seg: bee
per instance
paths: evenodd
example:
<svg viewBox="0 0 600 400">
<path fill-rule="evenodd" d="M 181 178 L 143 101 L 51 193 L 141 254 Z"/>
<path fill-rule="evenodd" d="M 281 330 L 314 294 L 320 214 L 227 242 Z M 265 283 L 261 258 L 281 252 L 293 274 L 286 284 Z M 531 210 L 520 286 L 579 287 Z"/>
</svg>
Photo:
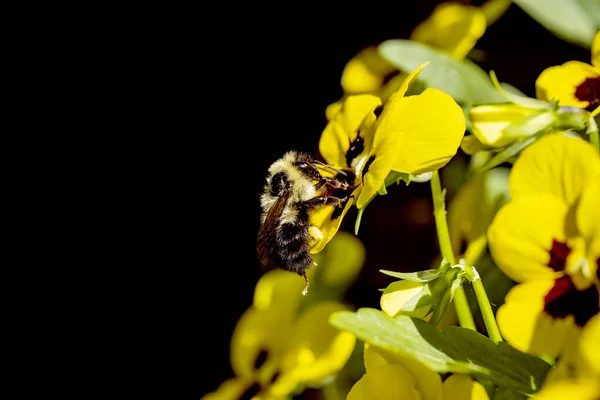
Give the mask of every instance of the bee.
<svg viewBox="0 0 600 400">
<path fill-rule="evenodd" d="M 343 207 L 353 188 L 354 175 L 352 171 L 342 171 L 313 159 L 307 152 L 289 151 L 269 167 L 264 190 L 260 198 L 262 210 L 260 227 L 257 239 L 257 252 L 263 266 L 271 265 L 297 273 L 305 279 L 306 285 L 303 294 L 307 293 L 309 283 L 306 274 L 306 269 L 315 264 L 310 249 L 310 240 L 317 241 L 322 238 L 321 231 L 309 222 L 310 212 L 323 206 Z M 330 177 L 324 176 L 321 170 L 336 174 Z"/>
</svg>

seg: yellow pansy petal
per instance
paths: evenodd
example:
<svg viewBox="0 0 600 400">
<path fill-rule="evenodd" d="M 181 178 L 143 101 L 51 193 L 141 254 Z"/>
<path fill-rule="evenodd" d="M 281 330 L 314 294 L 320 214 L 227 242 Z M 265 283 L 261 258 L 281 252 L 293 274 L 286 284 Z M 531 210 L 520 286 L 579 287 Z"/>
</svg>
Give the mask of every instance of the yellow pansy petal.
<svg viewBox="0 0 600 400">
<path fill-rule="evenodd" d="M 579 97 L 576 96 L 577 88 L 589 78 L 596 78 L 600 77 L 600 69 L 591 65 L 576 61 L 570 61 L 559 66 L 555 66 L 545 69 L 536 80 L 536 94 L 537 98 L 545 101 L 557 100 L 561 106 L 573 106 L 583 108 L 587 108 L 590 104 L 589 99 L 584 99 L 580 93 Z"/>
<path fill-rule="evenodd" d="M 576 219 L 579 230 L 586 240 L 590 243 L 594 240 L 600 240 L 600 173 L 594 177 L 591 177 L 587 184 L 584 188 L 577 209 Z"/>
<path fill-rule="evenodd" d="M 347 63 L 343 71 L 341 81 L 341 85 L 345 93 L 352 94 L 368 93 L 377 91 L 384 83 L 388 75 L 394 73 L 397 69 L 385 59 L 379 55 L 376 47 L 367 47 Z"/>
<path fill-rule="evenodd" d="M 584 187 L 600 173 L 600 159 L 596 150 L 589 142 L 573 137 L 561 134 L 552 134 L 543 137 L 523 151 L 515 163 L 513 167 L 510 179 L 510 193 L 514 199 L 532 194 L 549 193 L 561 198 L 566 204 L 571 205 L 578 201 Z"/>
<path fill-rule="evenodd" d="M 570 379 L 553 382 L 543 387 L 539 392 L 531 396 L 531 400 L 564 400 L 568 399 L 587 400 L 597 400 L 600 396 L 600 381 L 592 379 Z"/>
<path fill-rule="evenodd" d="M 421 396 L 415 387 L 415 380 L 413 375 L 407 369 L 400 365 L 389 364 L 366 373 L 351 389 L 346 398 L 348 400 L 384 400 L 391 399 L 422 400 Z"/>
<path fill-rule="evenodd" d="M 597 314 L 589 320 L 582 330 L 579 342 L 579 365 L 577 365 L 577 369 L 579 376 L 592 377 L 600 380 L 600 314 Z"/>
<path fill-rule="evenodd" d="M 340 230 L 335 236 L 329 244 L 325 251 L 321 253 L 322 257 L 319 258 L 318 264 L 323 264 L 324 268 L 318 268 L 318 286 L 323 285 L 330 291 L 332 287 L 345 289 L 349 287 L 355 280 L 362 268 L 366 257 L 366 252 L 363 243 L 354 235 Z"/>
<path fill-rule="evenodd" d="M 596 35 L 593 41 L 591 51 L 592 53 L 591 62 L 594 66 L 599 67 L 600 67 L 600 30 Z"/>
<path fill-rule="evenodd" d="M 329 121 L 341 110 L 343 102 L 343 100 L 339 100 L 339 101 L 333 103 L 327 106 L 325 112 L 327 121 Z"/>
<path fill-rule="evenodd" d="M 521 283 L 511 289 L 505 299 L 505 303 L 498 309 L 496 317 L 500 331 L 505 340 L 519 350 L 537 355 L 546 355 L 555 357 L 562 352 L 565 344 L 565 338 L 570 335 L 569 330 L 577 329 L 571 316 L 560 319 L 554 319 L 544 312 L 544 299 L 556 282 L 552 280 L 538 280 Z"/>
<path fill-rule="evenodd" d="M 503 131 L 511 124 L 520 120 L 536 111 L 512 103 L 510 104 L 484 105 L 473 107 L 469 112 L 469 118 L 472 124 L 472 133 L 484 146 L 491 147 L 503 147 L 511 143 L 518 138 Z"/>
<path fill-rule="evenodd" d="M 453 374 L 444 381 L 443 386 L 443 399 L 464 400 L 490 400 L 485 389 L 480 383 L 465 375 Z"/>
<path fill-rule="evenodd" d="M 463 5 L 455 3 L 447 2 L 439 5 L 435 8 L 430 17 L 417 26 L 411 34 L 410 39 L 422 43 L 427 44 L 450 55 L 455 58 L 461 59 L 465 57 L 474 46 L 478 39 L 484 34 L 486 27 L 486 19 L 482 10 L 477 7 Z"/>
<path fill-rule="evenodd" d="M 440 375 L 417 360 L 408 358 L 395 353 L 390 352 L 381 348 L 365 343 L 364 356 L 366 373 L 374 371 L 380 367 L 388 364 L 404 366 L 415 378 L 415 386 L 418 392 L 422 396 L 422 400 L 442 400 L 442 381 Z"/>
<path fill-rule="evenodd" d="M 296 274 L 280 269 L 273 269 L 264 274 L 257 283 L 255 289 L 253 303 L 254 307 L 260 310 L 265 310 L 270 309 L 272 313 L 277 314 L 277 318 L 288 320 L 294 319 L 299 302 L 302 297 L 300 294 L 306 282 Z"/>
<path fill-rule="evenodd" d="M 274 393 L 284 392 L 288 390 L 293 390 L 293 383 L 300 382 L 312 385 L 317 385 L 338 372 L 345 364 L 351 355 L 357 340 L 352 333 L 339 331 L 328 323 L 329 317 L 333 312 L 346 309 L 341 303 L 327 301 L 321 302 L 305 311 L 296 322 L 293 333 L 285 338 L 289 346 L 281 365 L 281 376 L 272 387 Z"/>
<path fill-rule="evenodd" d="M 439 90 L 428 88 L 421 95 L 402 98 L 391 98 L 384 110 L 377 125 L 374 141 L 382 140 L 374 150 L 376 158 L 388 152 L 394 155 L 390 168 L 395 171 L 413 174 L 419 174 L 436 170 L 444 166 L 456 153 L 460 144 L 465 131 L 465 118 L 461 109 L 451 96 Z M 386 142 L 388 138 L 392 139 Z"/>
<path fill-rule="evenodd" d="M 553 196 L 548 194 L 535 197 L 530 197 L 511 201 L 499 210 L 488 230 L 488 238 L 491 255 L 498 266 L 508 277 L 518 282 L 540 278 L 555 278 L 566 266 L 566 253 L 562 250 L 566 241 L 564 230 L 564 226 L 567 210 L 566 205 Z"/>
<path fill-rule="evenodd" d="M 311 247 L 310 251 L 313 255 L 319 253 L 335 235 L 339 228 L 346 214 L 354 203 L 354 201 L 358 196 L 363 186 L 358 186 L 351 194 L 345 204 L 343 209 L 337 208 L 330 206 L 323 207 L 310 213 L 309 218 L 309 222 L 320 230 L 321 236 Z"/>
<path fill-rule="evenodd" d="M 249 399 L 258 399 L 255 395 L 259 395 L 261 388 L 259 384 L 249 380 L 237 378 L 232 378 L 222 383 L 216 391 L 204 395 L 200 400 L 226 400 Z"/>
<path fill-rule="evenodd" d="M 400 280 L 391 283 L 385 290 L 382 295 L 380 301 L 381 309 L 389 316 L 393 317 L 399 313 L 419 318 L 425 317 L 431 308 L 431 304 L 419 307 L 415 302 L 424 297 L 431 295 L 429 288 L 425 283 L 405 280 Z"/>
<path fill-rule="evenodd" d="M 238 377 L 262 380 L 272 373 L 272 369 L 278 362 L 288 344 L 288 339 L 292 332 L 292 324 L 289 319 L 281 318 L 279 314 L 271 311 L 273 309 L 259 310 L 251 306 L 244 313 L 237 323 L 231 338 L 230 352 L 232 369 Z M 301 288 L 294 293 L 300 295 Z"/>
<path fill-rule="evenodd" d="M 398 99 L 404 97 L 406 93 L 412 82 L 416 80 L 421 71 L 431 62 L 428 61 L 421 64 L 410 73 L 402 82 L 402 83 L 396 92 L 393 93 L 388 101 L 390 103 L 394 99 Z M 386 102 L 386 108 L 388 107 Z"/>
<path fill-rule="evenodd" d="M 352 166 L 347 162 L 355 158 L 369 145 L 371 140 L 370 133 L 368 128 L 375 123 L 376 117 L 373 111 L 382 104 L 379 98 L 372 95 L 365 94 L 345 97 L 340 110 L 330 120 L 322 133 L 319 144 L 319 151 L 328 164 L 337 168 L 348 168 Z M 354 143 L 353 151 L 349 156 L 349 150 Z"/>
</svg>

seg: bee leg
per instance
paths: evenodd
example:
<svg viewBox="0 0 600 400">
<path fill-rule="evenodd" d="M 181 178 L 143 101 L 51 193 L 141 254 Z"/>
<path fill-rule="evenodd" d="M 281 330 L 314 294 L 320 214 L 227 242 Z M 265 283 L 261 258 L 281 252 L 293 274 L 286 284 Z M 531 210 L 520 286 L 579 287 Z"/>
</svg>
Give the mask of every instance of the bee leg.
<svg viewBox="0 0 600 400">
<path fill-rule="evenodd" d="M 340 188 L 342 186 L 340 182 L 337 180 L 326 177 L 322 177 L 321 181 L 314 186 L 318 190 L 323 186 L 327 184 L 336 189 Z"/>
<path fill-rule="evenodd" d="M 323 206 L 332 205 L 338 208 L 342 204 L 342 200 L 338 198 L 329 196 L 318 196 L 306 201 L 302 203 L 307 210 L 311 210 L 315 208 Z"/>
<path fill-rule="evenodd" d="M 305 280 L 306 285 L 302 292 L 302 294 L 306 296 L 308 291 L 309 284 L 309 280 L 308 279 L 305 271 L 302 271 L 300 274 Z"/>
</svg>

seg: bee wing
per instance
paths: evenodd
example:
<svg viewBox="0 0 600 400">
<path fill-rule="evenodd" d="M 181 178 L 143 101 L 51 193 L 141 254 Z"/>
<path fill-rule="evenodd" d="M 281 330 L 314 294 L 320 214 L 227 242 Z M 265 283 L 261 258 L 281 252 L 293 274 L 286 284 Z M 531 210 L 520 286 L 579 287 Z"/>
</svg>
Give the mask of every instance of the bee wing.
<svg viewBox="0 0 600 400">
<path fill-rule="evenodd" d="M 261 226 L 258 234 L 257 243 L 257 249 L 259 258 L 263 266 L 269 265 L 269 248 L 272 242 L 272 238 L 279 223 L 280 218 L 287 202 L 288 196 L 285 195 L 278 198 L 277 200 L 269 210 L 265 218 L 264 222 Z"/>
</svg>

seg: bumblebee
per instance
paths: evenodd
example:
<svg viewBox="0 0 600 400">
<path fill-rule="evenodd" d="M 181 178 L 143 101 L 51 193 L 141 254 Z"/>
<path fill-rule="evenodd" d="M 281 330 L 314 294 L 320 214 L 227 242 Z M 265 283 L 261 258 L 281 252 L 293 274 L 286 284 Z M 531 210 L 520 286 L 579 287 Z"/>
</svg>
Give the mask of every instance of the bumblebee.
<svg viewBox="0 0 600 400">
<path fill-rule="evenodd" d="M 307 292 L 309 282 L 306 276 L 306 269 L 313 265 L 314 261 L 310 251 L 311 241 L 319 241 L 322 237 L 321 231 L 309 222 L 310 211 L 326 206 L 343 207 L 353 188 L 354 177 L 351 171 L 342 171 L 315 160 L 305 152 L 289 151 L 269 167 L 264 190 L 260 198 L 262 210 L 260 227 L 257 239 L 257 249 L 259 258 L 263 266 L 273 265 L 280 268 L 297 273 L 305 279 L 306 285 L 303 294 Z M 328 177 L 323 175 L 325 171 L 332 176 Z"/>
</svg>

